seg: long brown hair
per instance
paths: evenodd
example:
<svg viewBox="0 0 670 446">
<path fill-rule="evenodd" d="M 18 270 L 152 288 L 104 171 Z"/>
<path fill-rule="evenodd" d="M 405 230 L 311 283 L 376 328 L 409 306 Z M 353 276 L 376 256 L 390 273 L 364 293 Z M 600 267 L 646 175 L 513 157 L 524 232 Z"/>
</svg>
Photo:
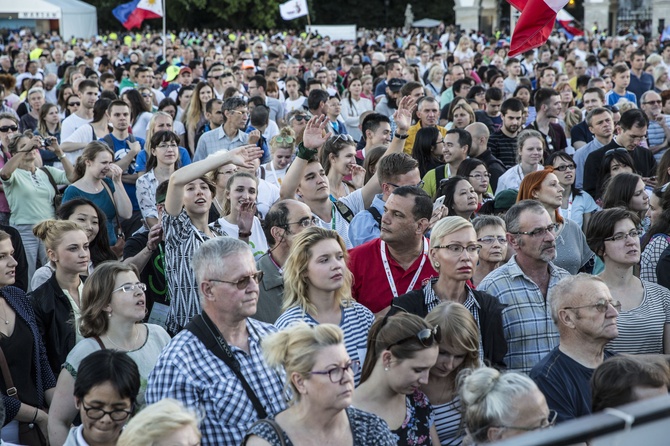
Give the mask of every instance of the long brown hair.
<svg viewBox="0 0 670 446">
<path fill-rule="evenodd" d="M 76 162 L 75 166 L 75 174 L 76 180 L 81 179 L 85 175 L 86 169 L 86 161 L 92 161 L 96 158 L 99 153 L 107 151 L 111 155 L 113 160 L 114 153 L 105 143 L 98 141 L 93 141 L 88 143 L 83 152 L 79 157 Z"/>
</svg>

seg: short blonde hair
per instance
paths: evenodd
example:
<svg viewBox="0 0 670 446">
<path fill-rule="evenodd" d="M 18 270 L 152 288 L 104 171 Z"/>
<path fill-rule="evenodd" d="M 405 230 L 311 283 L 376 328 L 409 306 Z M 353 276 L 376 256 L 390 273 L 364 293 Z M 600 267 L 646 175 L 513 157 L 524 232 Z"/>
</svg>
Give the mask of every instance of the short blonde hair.
<svg viewBox="0 0 670 446">
<path fill-rule="evenodd" d="M 432 248 L 441 244 L 442 240 L 444 237 L 460 230 L 470 228 L 474 230 L 473 225 L 467 220 L 459 216 L 449 216 L 443 218 L 436 223 L 431 231 L 430 246 Z"/>
<path fill-rule="evenodd" d="M 184 407 L 178 400 L 166 398 L 147 406 L 129 421 L 123 430 L 117 442 L 117 446 L 133 446 L 137 445 L 150 446 L 172 435 L 177 431 L 185 427 L 191 426 L 200 441 L 201 435 L 198 426 L 199 422 L 194 412 Z"/>
</svg>

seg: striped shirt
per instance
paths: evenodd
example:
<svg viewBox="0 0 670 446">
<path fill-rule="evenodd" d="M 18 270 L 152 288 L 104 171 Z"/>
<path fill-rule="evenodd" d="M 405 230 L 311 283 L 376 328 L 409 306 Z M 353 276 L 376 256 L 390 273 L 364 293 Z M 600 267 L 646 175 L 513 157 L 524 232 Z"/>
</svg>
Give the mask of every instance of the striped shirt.
<svg viewBox="0 0 670 446">
<path fill-rule="evenodd" d="M 344 331 L 344 341 L 347 352 L 351 360 L 359 360 L 362 366 L 365 359 L 368 333 L 374 321 L 374 314 L 364 306 L 354 301 L 351 305 L 343 306 L 341 320 L 339 326 Z M 313 317 L 305 312 L 302 308 L 295 306 L 287 310 L 279 317 L 275 323 L 276 327 L 281 330 L 286 328 L 296 322 L 301 321 L 313 326 L 320 324 Z M 355 376 L 355 385 L 359 384 L 361 371 L 360 368 L 358 372 Z"/>
<path fill-rule="evenodd" d="M 487 146 L 491 153 L 503 163 L 508 169 L 517 164 L 517 137 L 509 137 L 502 132 L 502 130 L 498 130 L 490 135 Z"/>
<path fill-rule="evenodd" d="M 442 405 L 433 405 L 433 412 L 436 430 L 442 446 L 456 446 L 461 445 L 465 436 L 465 429 L 462 423 L 462 418 L 461 413 L 462 409 L 462 405 L 459 395 L 452 400 Z"/>
<path fill-rule="evenodd" d="M 617 320 L 618 335 L 616 339 L 607 344 L 607 348 L 618 353 L 639 354 L 660 354 L 664 353 L 663 342 L 666 324 L 670 324 L 670 290 L 657 284 L 641 280 L 644 290 L 642 302 L 639 306 L 633 309 L 620 311 Z"/>
<path fill-rule="evenodd" d="M 525 373 L 529 373 L 533 366 L 559 344 L 559 334 L 551 316 L 551 310 L 545 297 L 538 286 L 523 272 L 517 263 L 515 254 L 508 263 L 488 274 L 479 285 L 478 290 L 486 292 L 498 298 L 500 302 L 506 306 L 502 311 L 503 328 L 508 347 L 508 352 L 504 359 L 510 370 Z M 568 272 L 550 263 L 548 265 L 550 276 L 548 291 L 559 281 L 563 278 L 569 276 Z"/>
<path fill-rule="evenodd" d="M 663 253 L 670 245 L 668 241 L 670 238 L 665 234 L 655 234 L 647 245 L 641 255 L 641 263 L 640 278 L 645 281 L 654 283 L 658 283 L 657 268 L 658 263 Z"/>
</svg>

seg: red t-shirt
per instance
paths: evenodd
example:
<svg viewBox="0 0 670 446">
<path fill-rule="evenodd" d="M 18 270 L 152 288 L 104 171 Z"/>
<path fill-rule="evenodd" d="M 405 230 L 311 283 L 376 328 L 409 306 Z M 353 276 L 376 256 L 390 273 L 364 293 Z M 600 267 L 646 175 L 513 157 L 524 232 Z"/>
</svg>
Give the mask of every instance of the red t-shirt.
<svg viewBox="0 0 670 446">
<path fill-rule="evenodd" d="M 381 255 L 381 239 L 377 238 L 350 250 L 349 266 L 354 278 L 352 292 L 353 298 L 376 314 L 390 305 L 394 296 L 385 271 Z M 406 271 L 394 260 L 386 246 L 386 254 L 393 279 L 399 296 L 405 294 L 409 291 L 421 288 L 425 280 L 438 275 L 427 256 L 418 278 L 411 290 L 407 290 L 421 264 L 423 255 L 419 256 Z"/>
</svg>

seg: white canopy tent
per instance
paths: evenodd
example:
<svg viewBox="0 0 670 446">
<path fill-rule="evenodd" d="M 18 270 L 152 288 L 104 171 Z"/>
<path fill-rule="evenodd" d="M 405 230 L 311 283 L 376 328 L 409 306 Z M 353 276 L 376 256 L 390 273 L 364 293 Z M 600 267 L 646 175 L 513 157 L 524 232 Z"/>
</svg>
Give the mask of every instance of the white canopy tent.
<svg viewBox="0 0 670 446">
<path fill-rule="evenodd" d="M 60 35 L 67 40 L 73 36 L 87 38 L 97 34 L 97 11 L 95 7 L 82 1 L 76 0 L 22 0 L 12 2 L 13 1 L 0 1 L 0 14 L 7 15 L 19 20 L 16 24 L 20 24 L 20 20 L 57 20 Z"/>
</svg>

